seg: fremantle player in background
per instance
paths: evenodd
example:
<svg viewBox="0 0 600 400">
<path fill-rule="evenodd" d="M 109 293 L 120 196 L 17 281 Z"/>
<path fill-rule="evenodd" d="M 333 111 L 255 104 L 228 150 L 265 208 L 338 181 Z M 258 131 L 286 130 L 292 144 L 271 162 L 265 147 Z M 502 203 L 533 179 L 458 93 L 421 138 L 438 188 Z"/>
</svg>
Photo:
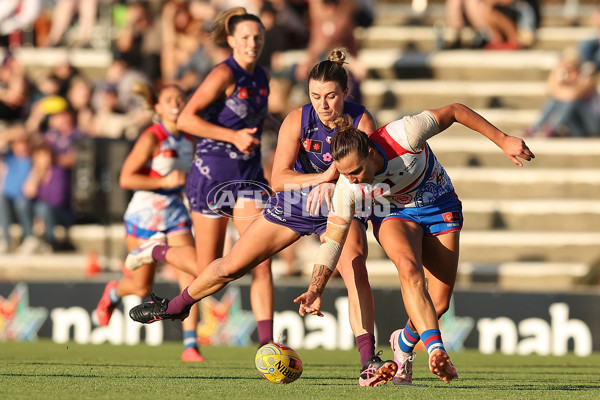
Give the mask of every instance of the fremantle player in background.
<svg viewBox="0 0 600 400">
<path fill-rule="evenodd" d="M 264 28 L 259 18 L 252 14 L 248 14 L 244 8 L 238 7 L 222 11 L 213 22 L 212 39 L 218 44 L 227 44 L 232 50 L 231 56 L 213 68 L 189 100 L 177 122 L 178 128 L 199 138 L 196 147 L 196 156 L 187 178 L 186 193 L 190 206 L 195 235 L 195 246 L 172 247 L 158 240 L 150 242 L 134 251 L 126 261 L 127 268 L 134 269 L 142 262 L 163 261 L 186 270 L 193 268 L 200 272 L 215 259 L 223 256 L 223 251 L 229 219 L 241 235 L 254 219 L 260 216 L 264 203 L 271 193 L 261 163 L 260 139 L 265 120 L 271 122 L 268 112 L 269 78 L 265 70 L 256 64 L 264 44 Z M 250 294 L 252 309 L 256 319 L 260 345 L 273 341 L 273 287 L 270 260 L 266 259 L 253 270 Z M 260 188 L 256 196 L 252 195 L 256 188 Z"/>
</svg>

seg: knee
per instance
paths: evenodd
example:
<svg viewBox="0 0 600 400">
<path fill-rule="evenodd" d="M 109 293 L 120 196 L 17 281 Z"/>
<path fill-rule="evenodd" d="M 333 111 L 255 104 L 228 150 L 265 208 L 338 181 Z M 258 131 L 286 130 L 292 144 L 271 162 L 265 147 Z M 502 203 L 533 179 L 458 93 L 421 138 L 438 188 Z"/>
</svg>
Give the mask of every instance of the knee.
<svg viewBox="0 0 600 400">
<path fill-rule="evenodd" d="M 263 263 L 256 267 L 252 270 L 252 277 L 254 281 L 258 281 L 269 282 L 272 280 L 272 276 L 271 267 L 270 263 Z"/>
<path fill-rule="evenodd" d="M 398 271 L 398 275 L 403 286 L 403 287 L 407 285 L 411 287 L 419 286 L 424 287 L 424 275 L 422 270 L 416 263 L 411 260 L 394 260 L 394 264 L 396 265 Z"/>
<path fill-rule="evenodd" d="M 213 267 L 213 272 L 216 278 L 221 281 L 230 282 L 238 279 L 242 277 L 245 273 L 242 267 L 236 264 L 236 263 L 229 260 L 229 257 L 226 257 L 219 263 Z"/>
<path fill-rule="evenodd" d="M 442 294 L 438 295 L 432 294 L 430 294 L 431 299 L 436 311 L 436 313 L 438 317 L 439 318 L 447 312 L 449 308 L 450 304 L 450 297 Z"/>
</svg>

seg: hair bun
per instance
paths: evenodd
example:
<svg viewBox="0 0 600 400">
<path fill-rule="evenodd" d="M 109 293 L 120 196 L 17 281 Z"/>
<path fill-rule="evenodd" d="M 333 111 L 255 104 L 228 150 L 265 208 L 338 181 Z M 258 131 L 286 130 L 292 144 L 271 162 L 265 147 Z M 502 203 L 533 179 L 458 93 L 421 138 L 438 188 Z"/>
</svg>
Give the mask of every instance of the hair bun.
<svg viewBox="0 0 600 400">
<path fill-rule="evenodd" d="M 344 64 L 347 57 L 347 49 L 343 48 L 337 48 L 333 50 L 332 50 L 328 58 L 329 61 L 342 65 Z"/>
</svg>

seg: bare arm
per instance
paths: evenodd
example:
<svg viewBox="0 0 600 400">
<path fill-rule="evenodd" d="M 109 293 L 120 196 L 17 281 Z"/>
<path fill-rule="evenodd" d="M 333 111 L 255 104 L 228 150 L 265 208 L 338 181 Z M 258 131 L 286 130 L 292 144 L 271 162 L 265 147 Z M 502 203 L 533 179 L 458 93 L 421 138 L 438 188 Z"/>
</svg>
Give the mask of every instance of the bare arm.
<svg viewBox="0 0 600 400">
<path fill-rule="evenodd" d="M 210 123 L 198 115 L 202 111 L 206 109 L 211 103 L 230 94 L 234 86 L 233 75 L 230 69 L 225 65 L 221 64 L 212 69 L 203 82 L 198 88 L 184 108 L 177 122 L 177 129 L 195 136 L 233 143 L 242 153 L 251 154 L 255 147 L 259 145 L 260 141 L 251 135 L 257 132 L 257 127 L 234 130 L 221 126 Z"/>
<path fill-rule="evenodd" d="M 439 126 L 440 131 L 444 131 L 455 122 L 457 122 L 485 136 L 503 150 L 507 157 L 515 164 L 522 167 L 522 162 L 516 157 L 529 161 L 536 157 L 521 138 L 510 136 L 501 131 L 476 112 L 462 104 L 454 103 L 454 104 L 431 110 L 426 110 L 433 114 Z"/>
<path fill-rule="evenodd" d="M 316 186 L 322 183 L 330 182 L 337 179 L 339 175 L 333 164 L 325 171 L 321 173 L 305 174 L 294 171 L 293 169 L 300 147 L 301 119 L 302 109 L 298 108 L 290 113 L 286 118 L 281 126 L 273 165 L 272 180 L 273 190 L 278 191 L 283 191 L 285 185 L 296 185 L 300 187 Z M 366 110 L 359 123 L 358 128 L 366 133 L 372 133 L 375 129 L 375 124 L 373 116 Z"/>
<path fill-rule="evenodd" d="M 283 191 L 286 185 L 295 185 L 299 188 L 317 185 L 321 183 L 328 182 L 337 178 L 337 171 L 333 165 L 322 173 L 305 174 L 294 171 L 293 169 L 300 147 L 301 117 L 303 109 L 299 108 L 290 113 L 285 119 L 282 124 L 279 133 L 278 141 L 273 163 L 273 167 L 271 180 L 274 191 Z"/>
</svg>

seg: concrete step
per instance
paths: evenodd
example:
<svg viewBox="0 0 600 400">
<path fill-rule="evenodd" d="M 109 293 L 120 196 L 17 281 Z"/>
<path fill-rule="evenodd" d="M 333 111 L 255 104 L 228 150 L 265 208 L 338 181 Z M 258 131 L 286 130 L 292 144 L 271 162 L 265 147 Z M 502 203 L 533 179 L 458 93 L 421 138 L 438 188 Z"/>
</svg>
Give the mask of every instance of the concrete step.
<svg viewBox="0 0 600 400">
<path fill-rule="evenodd" d="M 584 263 L 591 265 L 600 260 L 600 231 L 591 232 L 553 231 L 534 231 L 524 232 L 480 230 L 465 230 L 461 231 L 460 256 L 461 262 L 479 263 L 532 262 Z M 376 241 L 370 231 L 367 236 L 369 244 L 369 260 L 378 260 L 387 258 L 383 250 Z"/>
<path fill-rule="evenodd" d="M 361 83 L 361 90 L 364 105 L 373 110 L 382 109 L 400 109 L 408 113 L 425 109 L 439 107 L 456 102 L 463 103 L 474 109 L 496 108 L 523 109 L 541 108 L 546 98 L 546 86 L 544 81 L 503 81 L 493 82 L 489 81 L 423 80 L 377 80 L 367 79 Z"/>
<path fill-rule="evenodd" d="M 429 24 L 424 26 L 375 25 L 365 29 L 356 29 L 355 34 L 360 41 L 362 48 L 391 48 L 429 52 L 437 49 L 438 35 L 442 35 L 445 42 L 449 43 L 453 38 L 453 31 L 443 25 Z M 536 49 L 561 50 L 582 40 L 593 38 L 595 34 L 594 28 L 590 26 L 544 26 L 536 31 L 537 39 L 532 48 Z M 465 30 L 462 38 L 464 43 L 471 43 L 473 36 L 473 30 Z M 486 54 L 496 52 L 501 53 L 511 53 L 506 51 L 494 51 L 480 50 Z"/>
<path fill-rule="evenodd" d="M 375 10 L 375 25 L 379 26 L 416 25 L 432 25 L 436 22 L 445 22 L 446 16 L 446 0 L 427 0 L 425 9 L 413 8 L 411 0 L 386 0 L 388 1 L 377 0 Z M 590 16 L 595 4 L 594 0 L 578 0 L 574 2 L 556 1 L 555 2 L 539 1 L 542 18 L 541 25 L 554 27 L 563 26 L 585 26 L 590 24 Z"/>
<path fill-rule="evenodd" d="M 523 137 L 525 129 L 531 126 L 537 121 L 541 114 L 541 109 L 521 109 L 499 108 L 475 108 L 476 112 L 483 116 L 491 123 L 508 134 L 515 136 Z M 410 112 L 398 109 L 379 109 L 372 112 L 379 126 L 393 121 L 399 119 L 405 115 L 417 113 L 423 110 L 413 110 Z M 454 139 L 458 137 L 470 138 L 474 135 L 473 131 L 459 124 L 454 124 L 442 135 L 435 138 L 450 136 Z M 534 139 L 530 138 L 527 142 Z"/>
<path fill-rule="evenodd" d="M 459 124 L 455 124 L 450 129 L 432 138 L 428 142 L 440 162 L 446 167 L 510 168 L 513 164 L 496 145 L 481 135 Z M 524 137 L 526 143 L 536 156 L 532 162 L 524 162 L 527 169 L 581 169 L 600 168 L 600 138 L 540 138 Z M 463 127 L 464 134 L 457 135 L 451 129 L 455 127 Z M 481 114 L 488 117 L 487 110 L 480 110 Z M 495 118 L 488 119 L 493 123 Z"/>
<path fill-rule="evenodd" d="M 463 199 L 464 231 L 477 231 L 494 230 L 499 231 L 522 232 L 542 231 L 551 232 L 600 232 L 600 200 L 579 199 L 505 200 L 499 200 Z"/>
<path fill-rule="evenodd" d="M 449 50 L 425 52 L 412 50 L 408 51 L 393 47 L 386 48 L 362 48 L 357 55 L 357 60 L 360 65 L 367 70 L 369 77 L 373 79 L 428 79 L 501 81 L 505 80 L 514 81 L 545 81 L 549 72 L 560 58 L 560 51 L 554 50 L 524 50 L 516 52 L 484 52 L 480 50 Z M 289 68 L 302 60 L 305 55 L 305 50 L 291 50 L 283 53 L 282 59 L 285 66 Z M 349 63 L 357 62 L 350 59 Z"/>
<path fill-rule="evenodd" d="M 463 231 L 461 235 L 461 241 L 460 258 L 462 262 L 486 263 L 536 261 L 541 262 L 564 262 L 569 263 L 574 262 L 591 264 L 600 260 L 600 232 L 550 232 L 546 231 L 532 232 L 477 231 Z"/>
<path fill-rule="evenodd" d="M 524 50 L 516 52 L 483 52 L 479 50 L 462 50 L 422 52 L 407 51 L 391 48 L 382 49 L 364 48 L 359 53 L 358 60 L 369 72 L 370 78 L 394 79 L 398 78 L 407 79 L 418 79 L 429 78 L 451 80 L 485 80 L 496 81 L 501 80 L 546 81 L 549 72 L 560 58 L 560 52 L 553 50 Z"/>
<path fill-rule="evenodd" d="M 600 175 L 597 169 L 545 169 L 541 168 L 535 169 L 515 167 L 502 168 L 476 168 L 454 167 L 446 168 L 456 190 L 461 199 L 491 199 L 502 200 L 511 199 L 515 200 L 548 199 L 585 199 L 596 200 L 600 199 Z"/>
</svg>

